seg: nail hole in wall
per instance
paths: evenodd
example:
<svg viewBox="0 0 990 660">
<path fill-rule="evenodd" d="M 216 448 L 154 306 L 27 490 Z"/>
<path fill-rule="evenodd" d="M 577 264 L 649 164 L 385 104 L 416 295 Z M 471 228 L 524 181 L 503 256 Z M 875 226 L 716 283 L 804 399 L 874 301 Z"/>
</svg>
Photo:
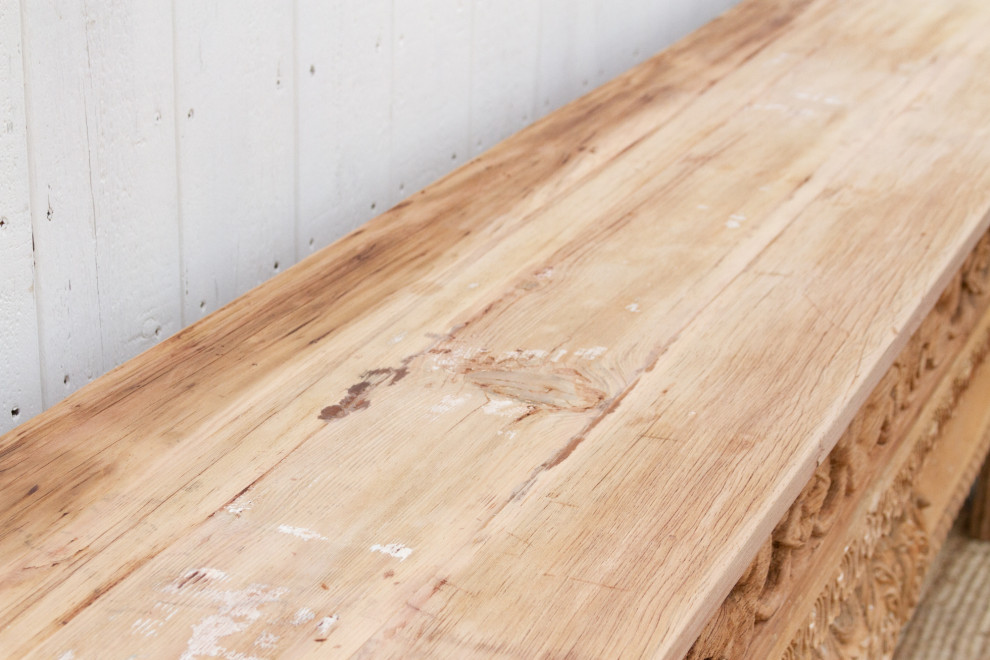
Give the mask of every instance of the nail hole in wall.
<svg viewBox="0 0 990 660">
<path fill-rule="evenodd" d="M 160 337 L 162 329 L 161 326 L 157 326 L 154 332 L 154 333 L 156 337 Z"/>
<path fill-rule="evenodd" d="M 315 75 L 315 70 L 316 72 L 315 65 L 311 65 L 309 68 L 309 71 L 311 75 Z"/>
<path fill-rule="evenodd" d="M 457 157 L 457 155 L 456 153 L 452 153 L 451 158 L 452 161 L 456 161 Z"/>
<path fill-rule="evenodd" d="M 205 301 L 201 301 L 200 305 L 200 309 L 203 310 L 205 310 L 206 306 L 206 302 Z"/>
<path fill-rule="evenodd" d="M 280 262 L 276 261 L 274 263 L 274 270 L 276 270 L 276 272 L 279 268 L 279 263 Z"/>
<path fill-rule="evenodd" d="M 309 246 L 313 246 L 315 242 L 315 240 L 314 238 L 310 238 L 309 241 Z"/>
<path fill-rule="evenodd" d="M 371 210 L 376 210 L 376 202 L 372 202 L 370 206 Z"/>
<path fill-rule="evenodd" d="M 63 383 L 64 385 L 68 385 L 70 381 L 70 377 L 67 373 L 65 376 L 64 374 Z"/>
<path fill-rule="evenodd" d="M 405 186 L 404 183 L 400 183 L 399 188 L 400 192 L 404 191 L 405 190 Z"/>
<path fill-rule="evenodd" d="M 0 229 L 1 229 L 5 228 L 8 222 L 8 218 L 4 216 L 0 216 Z"/>
<path fill-rule="evenodd" d="M 187 113 L 187 117 L 191 119 L 194 115 L 194 109 L 192 108 L 190 108 Z"/>
<path fill-rule="evenodd" d="M 11 410 L 11 414 L 12 418 L 16 419 L 20 416 L 20 411 L 19 407 L 14 406 Z"/>
</svg>

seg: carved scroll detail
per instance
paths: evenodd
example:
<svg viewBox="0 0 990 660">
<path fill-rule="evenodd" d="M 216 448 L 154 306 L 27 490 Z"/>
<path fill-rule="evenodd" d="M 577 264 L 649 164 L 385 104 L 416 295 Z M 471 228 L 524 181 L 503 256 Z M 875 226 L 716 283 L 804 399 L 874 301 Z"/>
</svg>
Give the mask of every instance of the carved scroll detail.
<svg viewBox="0 0 990 660">
<path fill-rule="evenodd" d="M 842 514 L 849 514 L 894 445 L 902 442 L 928 397 L 943 378 L 990 303 L 990 236 L 985 234 L 825 460 L 821 464 L 688 653 L 689 660 L 746 658 L 751 644 L 772 616 L 795 616 L 781 610 L 797 579 L 808 567 L 815 552 Z M 849 540 L 841 562 L 785 653 L 785 658 L 888 658 L 919 597 L 925 569 L 945 530 L 926 530 L 918 512 L 928 504 L 915 494 L 912 484 L 969 382 L 972 371 L 981 363 L 990 347 L 989 336 L 969 359 L 969 368 L 954 378 L 951 397 L 940 405 L 932 419 L 930 431 L 916 445 L 891 486 L 879 496 L 866 515 L 865 532 Z M 845 529 L 835 528 L 835 533 L 846 535 Z"/>
</svg>

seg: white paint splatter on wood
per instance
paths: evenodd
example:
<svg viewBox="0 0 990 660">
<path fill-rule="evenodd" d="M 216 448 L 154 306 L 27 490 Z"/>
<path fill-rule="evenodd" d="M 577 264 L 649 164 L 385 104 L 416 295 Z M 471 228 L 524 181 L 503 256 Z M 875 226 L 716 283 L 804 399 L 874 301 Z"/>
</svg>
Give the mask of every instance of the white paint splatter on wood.
<svg viewBox="0 0 990 660">
<path fill-rule="evenodd" d="M 277 601 L 288 591 L 284 588 L 275 588 L 261 584 L 253 584 L 244 589 L 238 590 L 222 590 L 210 588 L 199 591 L 197 595 L 217 603 L 219 607 L 217 613 L 206 616 L 192 627 L 192 634 L 187 643 L 186 649 L 181 656 L 181 660 L 192 660 L 198 656 L 236 658 L 244 660 L 252 656 L 232 653 L 218 643 L 223 638 L 244 631 L 261 617 L 260 608 L 266 604 Z"/>
<path fill-rule="evenodd" d="M 322 618 L 317 625 L 317 640 L 325 639 L 331 628 L 339 619 L 339 615 L 335 614 Z"/>
<path fill-rule="evenodd" d="M 295 536 L 305 540 L 320 540 L 325 541 L 329 540 L 326 537 L 315 531 L 304 528 L 285 525 L 280 525 L 277 530 L 281 533 Z"/>
<path fill-rule="evenodd" d="M 459 366 L 464 362 L 473 358 L 480 354 L 487 353 L 489 349 L 459 346 L 452 348 L 449 352 L 432 354 L 431 357 L 433 364 L 431 370 L 436 371 L 442 369 L 450 371 L 456 371 Z"/>
<path fill-rule="evenodd" d="M 445 395 L 441 401 L 430 408 L 429 411 L 435 415 L 439 415 L 450 411 L 464 404 L 470 399 L 470 395 L 462 395 L 458 396 L 450 395 Z"/>
<path fill-rule="evenodd" d="M 529 412 L 529 407 L 514 400 L 498 398 L 493 398 L 481 408 L 485 414 L 507 417 L 518 417 Z"/>
<path fill-rule="evenodd" d="M 227 512 L 233 514 L 231 515 L 239 516 L 246 511 L 250 510 L 253 506 L 253 500 L 238 500 L 226 507 Z"/>
<path fill-rule="evenodd" d="M 544 359 L 548 354 L 547 350 L 537 349 L 527 349 L 523 350 L 516 350 L 506 351 L 500 354 L 497 361 L 499 362 L 516 361 L 531 361 Z"/>
<path fill-rule="evenodd" d="M 266 649 L 272 649 L 276 647 L 280 637 L 268 631 L 263 631 L 259 636 L 254 643 L 255 646 Z"/>
<path fill-rule="evenodd" d="M 293 617 L 291 624 L 295 626 L 301 625 L 314 619 L 316 615 L 313 610 L 304 607 L 298 610 Z"/>
<path fill-rule="evenodd" d="M 751 108 L 773 111 L 779 111 L 786 112 L 790 110 L 790 107 L 784 104 L 778 103 L 770 103 L 766 104 L 752 104 Z"/>
<path fill-rule="evenodd" d="M 157 635 L 158 631 L 164 623 L 164 620 L 157 619 L 139 618 L 131 625 L 130 634 L 151 637 Z"/>
<path fill-rule="evenodd" d="M 154 610 L 163 610 L 165 614 L 164 618 L 139 618 L 131 625 L 130 634 L 148 637 L 156 636 L 158 632 L 166 622 L 172 619 L 178 611 L 178 607 L 170 603 L 159 601 L 151 608 Z M 205 574 L 192 571 L 186 576 L 205 576 Z M 210 571 L 214 571 L 217 569 L 205 569 Z M 227 579 L 225 575 L 223 579 Z"/>
<path fill-rule="evenodd" d="M 371 551 L 389 555 L 403 561 L 410 556 L 413 550 L 410 548 L 397 543 L 391 543 L 393 544 L 383 545 L 375 544 L 370 549 Z"/>
<path fill-rule="evenodd" d="M 638 303 L 631 303 L 625 307 L 625 309 L 631 312 L 636 313 L 640 312 L 641 310 Z"/>
<path fill-rule="evenodd" d="M 591 361 L 592 361 L 602 356 L 607 351 L 607 347 L 603 346 L 594 346 L 596 347 L 582 348 L 574 351 L 574 356 Z"/>
</svg>

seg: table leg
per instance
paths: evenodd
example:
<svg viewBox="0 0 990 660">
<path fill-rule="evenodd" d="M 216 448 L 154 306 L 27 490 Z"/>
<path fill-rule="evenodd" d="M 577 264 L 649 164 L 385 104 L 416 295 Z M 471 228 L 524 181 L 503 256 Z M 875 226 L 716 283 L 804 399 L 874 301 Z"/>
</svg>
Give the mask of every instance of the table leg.
<svg viewBox="0 0 990 660">
<path fill-rule="evenodd" d="M 986 458 L 977 479 L 974 491 L 973 504 L 969 520 L 969 534 L 972 538 L 982 540 L 990 540 L 990 458 Z"/>
</svg>

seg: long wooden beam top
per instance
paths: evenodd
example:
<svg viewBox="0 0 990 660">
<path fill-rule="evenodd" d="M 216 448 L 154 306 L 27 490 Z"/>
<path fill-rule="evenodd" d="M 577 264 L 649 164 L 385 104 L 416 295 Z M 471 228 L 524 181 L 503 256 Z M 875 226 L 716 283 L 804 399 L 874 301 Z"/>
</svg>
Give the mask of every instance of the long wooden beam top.
<svg viewBox="0 0 990 660">
<path fill-rule="evenodd" d="M 535 124 L 357 231 L 79 391 L 0 439 L 0 655 L 87 658 L 166 657 L 678 657 L 683 655 L 990 223 L 990 5 L 982 0 L 749 0 L 653 59 Z"/>
</svg>

